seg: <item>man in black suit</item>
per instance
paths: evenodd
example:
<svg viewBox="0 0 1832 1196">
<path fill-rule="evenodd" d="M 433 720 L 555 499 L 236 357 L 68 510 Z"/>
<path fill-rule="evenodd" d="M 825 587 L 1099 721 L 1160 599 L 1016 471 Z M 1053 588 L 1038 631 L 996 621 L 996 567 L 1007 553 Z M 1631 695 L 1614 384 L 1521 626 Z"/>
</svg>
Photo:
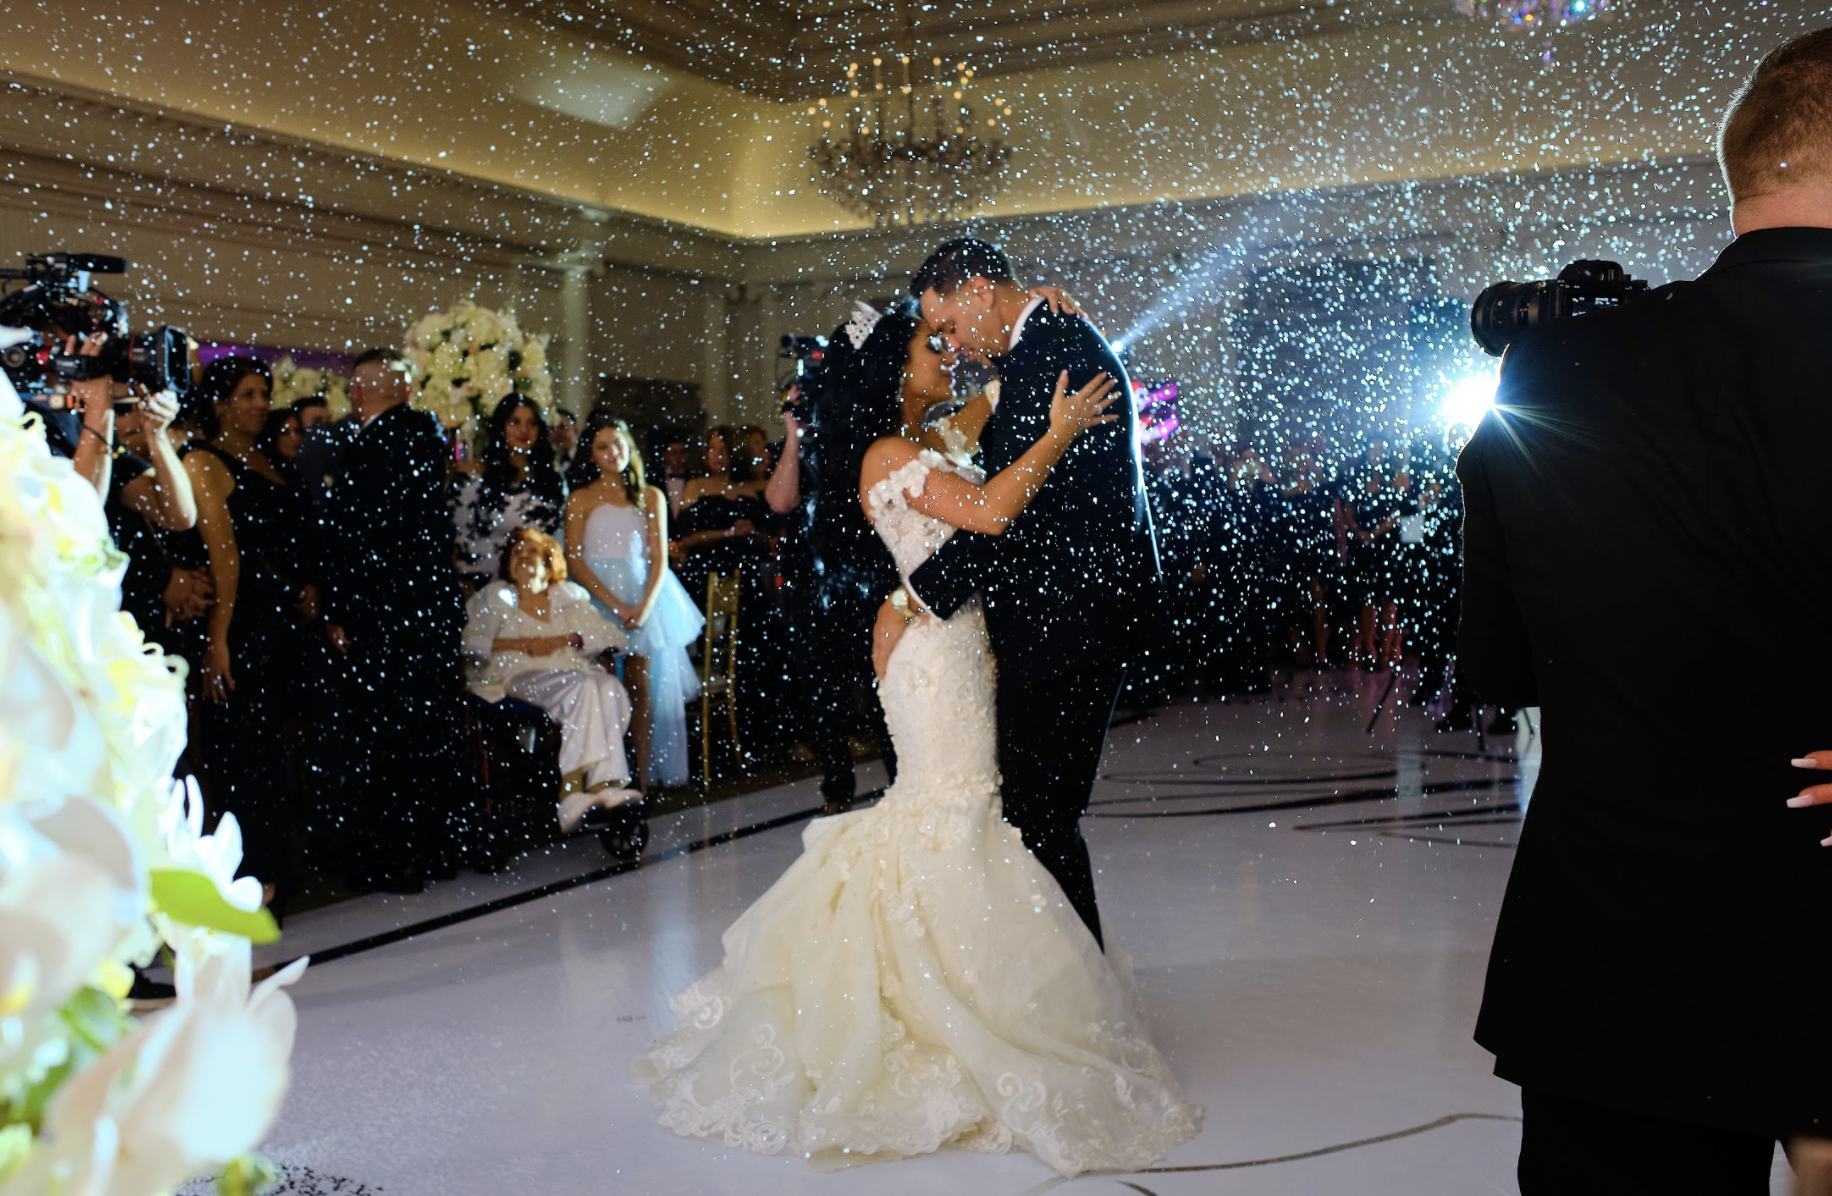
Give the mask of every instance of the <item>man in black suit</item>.
<svg viewBox="0 0 1832 1196">
<path fill-rule="evenodd" d="M 1091 867 L 1078 822 L 1088 806 L 1106 732 L 1143 616 L 1159 590 L 1157 551 L 1143 485 L 1132 396 L 1122 367 L 1105 339 L 1080 316 L 1058 313 L 1016 281 L 1004 253 L 988 243 L 965 238 L 945 244 L 926 261 L 910 284 L 926 322 L 957 352 L 992 362 L 999 371 L 999 401 L 980 438 L 983 462 L 990 474 L 1004 470 L 1043 434 L 1057 377 L 1066 371 L 1071 391 L 1104 372 L 1118 382 L 1114 421 L 1080 437 L 1024 513 L 999 537 L 958 533 L 912 574 L 911 589 L 925 607 L 948 618 L 975 592 L 981 594 L 999 674 L 997 713 L 1003 811 L 1036 857 L 1052 872 L 1098 942 L 1101 934 Z"/>
<path fill-rule="evenodd" d="M 1459 665 L 1489 702 L 1543 708 L 1544 760 L 1498 922 L 1476 1039 L 1497 1055 L 1496 1074 L 1521 1085 L 1525 1122 L 1519 1172 L 1523 1195 L 1587 1193 L 1766 1193 L 1774 1142 L 1787 1142 L 1804 1192 L 1832 1191 L 1832 1043 L 1823 1012 L 1832 972 L 1825 922 L 1832 909 L 1832 809 L 1789 808 L 1798 782 L 1789 762 L 1832 732 L 1832 494 L 1826 467 L 1832 420 L 1832 29 L 1802 37 L 1764 60 L 1726 119 L 1721 148 L 1737 238 L 1699 280 L 1669 285 L 1629 304 L 1527 332 L 1506 355 L 1497 404 L 1461 457 L 1467 534 Z"/>
<path fill-rule="evenodd" d="M 326 498 L 337 475 L 342 453 L 355 439 L 361 428 L 361 420 L 353 413 L 334 421 L 321 422 L 305 430 L 302 438 L 297 464 L 301 487 L 314 516 L 323 519 Z"/>
<path fill-rule="evenodd" d="M 326 507 L 329 636 L 346 658 L 352 709 L 345 713 L 348 778 L 344 790 L 354 884 L 409 893 L 422 887 L 427 874 L 449 867 L 458 784 L 461 592 L 452 561 L 452 526 L 445 502 L 445 443 L 434 416 L 407 407 L 409 381 L 398 353 L 374 349 L 358 358 L 350 382 L 351 405 L 362 429 L 341 453 Z"/>
</svg>

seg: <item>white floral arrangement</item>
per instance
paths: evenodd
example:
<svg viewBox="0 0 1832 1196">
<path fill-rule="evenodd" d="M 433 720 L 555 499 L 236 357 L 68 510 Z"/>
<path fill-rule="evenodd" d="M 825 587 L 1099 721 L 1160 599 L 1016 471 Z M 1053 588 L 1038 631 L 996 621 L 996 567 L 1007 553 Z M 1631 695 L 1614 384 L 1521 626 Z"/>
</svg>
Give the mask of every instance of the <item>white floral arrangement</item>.
<svg viewBox="0 0 1832 1196">
<path fill-rule="evenodd" d="M 275 408 L 287 407 L 297 400 L 314 396 L 323 397 L 333 419 L 341 419 L 351 411 L 346 378 L 326 371 L 299 367 L 289 353 L 272 364 L 273 386 L 272 401 Z"/>
<path fill-rule="evenodd" d="M 99 497 L 65 460 L 54 458 L 5 377 L 0 376 L 0 601 L 0 1196 L 154 1196 L 211 1174 L 225 1193 L 252 1193 L 272 1170 L 250 1154 L 272 1127 L 287 1086 L 297 1014 L 284 988 L 303 972 L 303 960 L 255 986 L 250 945 L 278 937 L 254 877 L 234 878 L 242 854 L 239 828 L 229 814 L 206 836 L 196 787 L 176 788 L 170 776 L 186 737 L 182 666 L 147 644 L 118 603 L 125 558 L 112 546 Z M 169 959 L 178 991 L 172 1005 L 139 1019 L 129 1012 L 130 965 Z"/>
<path fill-rule="evenodd" d="M 481 422 L 488 419 L 500 401 L 514 392 L 530 396 L 544 415 L 552 411 L 553 385 L 546 354 L 550 336 L 523 331 L 513 313 L 496 311 L 463 300 L 445 311 L 432 311 L 409 329 L 404 348 L 415 374 L 413 406 L 433 412 L 446 428 L 473 433 Z"/>
</svg>

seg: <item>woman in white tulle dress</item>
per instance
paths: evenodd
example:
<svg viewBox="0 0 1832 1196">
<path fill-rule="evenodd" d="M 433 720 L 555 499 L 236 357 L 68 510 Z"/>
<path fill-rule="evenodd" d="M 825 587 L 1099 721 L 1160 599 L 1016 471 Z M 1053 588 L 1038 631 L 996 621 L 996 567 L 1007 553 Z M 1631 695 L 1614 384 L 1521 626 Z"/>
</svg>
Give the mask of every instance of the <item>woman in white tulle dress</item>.
<svg viewBox="0 0 1832 1196">
<path fill-rule="evenodd" d="M 595 411 L 587 420 L 570 480 L 574 488 L 565 508 L 566 562 L 571 575 L 590 595 L 605 617 L 618 620 L 629 634 L 624 676 L 632 703 L 631 733 L 637 788 L 682 786 L 689 780 L 686 702 L 699 695 L 699 679 L 687 650 L 704 626 L 704 617 L 667 564 L 667 500 L 657 488 L 646 485 L 636 442 L 624 422 Z"/>
<path fill-rule="evenodd" d="M 633 1066 L 671 1130 L 762 1153 L 799 1152 L 821 1169 L 956 1149 L 996 1152 L 1022 1148 L 1064 1174 L 1145 1168 L 1195 1133 L 1201 1120 L 1148 1037 L 1130 981 L 1103 953 L 1056 883 L 1002 818 L 997 779 L 993 665 L 981 610 L 973 601 L 948 620 L 917 616 L 885 660 L 878 689 L 898 755 L 898 778 L 876 806 L 813 822 L 804 833 L 804 855 L 725 932 L 723 964 L 670 1001 L 680 1024 Z M 1021 510 L 1079 431 L 1106 419 L 1108 381 L 1100 379 L 1071 396 L 1058 389 L 1047 434 L 1009 469 L 982 485 L 973 468 L 920 445 L 911 421 L 865 453 L 861 478 L 865 509 L 906 576 L 959 527 L 996 535 Z M 906 311 L 884 316 L 842 368 L 862 402 L 890 363 L 888 403 L 919 416 L 942 376 L 923 327 Z"/>
</svg>

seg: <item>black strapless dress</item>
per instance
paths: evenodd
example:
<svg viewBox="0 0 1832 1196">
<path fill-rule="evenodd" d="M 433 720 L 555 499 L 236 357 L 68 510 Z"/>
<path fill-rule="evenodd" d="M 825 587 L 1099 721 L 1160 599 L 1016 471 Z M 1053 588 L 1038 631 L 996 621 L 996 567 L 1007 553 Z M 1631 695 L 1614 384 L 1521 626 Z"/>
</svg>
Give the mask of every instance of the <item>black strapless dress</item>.
<svg viewBox="0 0 1832 1196">
<path fill-rule="evenodd" d="M 307 537 L 306 510 L 300 490 L 272 479 L 213 446 L 185 446 L 214 453 L 230 472 L 236 485 L 226 502 L 241 566 L 228 642 L 234 690 L 219 704 L 201 696 L 196 699 L 201 742 L 192 754 L 212 822 L 223 813 L 234 812 L 243 834 L 244 852 L 241 872 L 284 887 L 291 874 L 290 790 L 283 761 L 283 724 L 290 713 L 298 714 L 287 678 L 297 678 L 302 631 L 294 608 L 304 581 Z"/>
<path fill-rule="evenodd" d="M 706 495 L 683 509 L 672 522 L 669 535 L 676 540 L 696 532 L 725 531 L 748 519 L 760 535 L 712 542 L 687 552 L 677 573 L 697 603 L 704 603 L 706 578 L 713 573 L 739 573 L 747 590 L 760 584 L 769 558 L 767 544 L 760 536 L 768 530 L 774 515 L 761 498 L 742 496 Z"/>
</svg>

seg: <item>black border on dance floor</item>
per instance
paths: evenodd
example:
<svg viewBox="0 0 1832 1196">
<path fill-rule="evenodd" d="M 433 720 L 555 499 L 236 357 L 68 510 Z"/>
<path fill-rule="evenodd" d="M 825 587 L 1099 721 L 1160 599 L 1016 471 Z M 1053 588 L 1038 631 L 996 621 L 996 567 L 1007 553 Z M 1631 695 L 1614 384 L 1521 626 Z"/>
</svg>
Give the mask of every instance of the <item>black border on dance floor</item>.
<svg viewBox="0 0 1832 1196">
<path fill-rule="evenodd" d="M 314 966 L 353 956 L 580 887 L 634 871 L 644 865 L 658 864 L 816 817 L 823 812 L 820 806 L 723 832 L 635 860 L 622 860 L 592 871 L 488 900 L 482 903 L 274 964 L 272 970 L 283 970 L 299 958 L 309 957 Z M 855 804 L 861 805 L 882 795 L 882 789 L 860 796 Z"/>
<path fill-rule="evenodd" d="M 817 817 L 823 808 L 814 807 L 719 833 L 636 860 L 621 860 L 579 875 L 547 883 L 308 954 L 315 966 L 347 958 L 627 873 Z M 1097 808 L 1117 805 L 1224 798 L 1232 795 L 1220 792 L 1109 798 L 1091 803 L 1087 816 L 1109 820 L 1214 816 L 1274 812 L 1447 793 L 1498 789 L 1517 783 L 1518 776 L 1496 777 L 1427 783 L 1413 787 L 1386 786 L 1243 805 L 1194 810 L 1144 810 L 1104 812 Z M 1150 777 L 1102 778 L 1126 783 L 1282 784 L 1299 785 L 1363 779 L 1362 774 L 1317 778 L 1256 778 L 1246 779 Z M 1298 829 L 1387 824 L 1425 819 L 1425 815 L 1398 818 L 1381 817 L 1335 823 L 1293 826 Z M 1517 801 L 1508 807 L 1472 807 L 1468 813 L 1496 814 L 1521 808 Z M 1448 751 L 1426 753 L 1459 758 L 1506 759 Z M 863 805 L 883 795 L 883 789 L 861 795 L 854 805 Z M 1465 817 L 1464 812 L 1447 811 L 1430 814 L 1431 819 Z M 1462 845 L 1504 848 L 1513 845 L 1460 840 Z M 272 966 L 280 970 L 302 957 L 293 957 Z M 1390 835 L 1404 832 L 1380 831 Z"/>
</svg>

